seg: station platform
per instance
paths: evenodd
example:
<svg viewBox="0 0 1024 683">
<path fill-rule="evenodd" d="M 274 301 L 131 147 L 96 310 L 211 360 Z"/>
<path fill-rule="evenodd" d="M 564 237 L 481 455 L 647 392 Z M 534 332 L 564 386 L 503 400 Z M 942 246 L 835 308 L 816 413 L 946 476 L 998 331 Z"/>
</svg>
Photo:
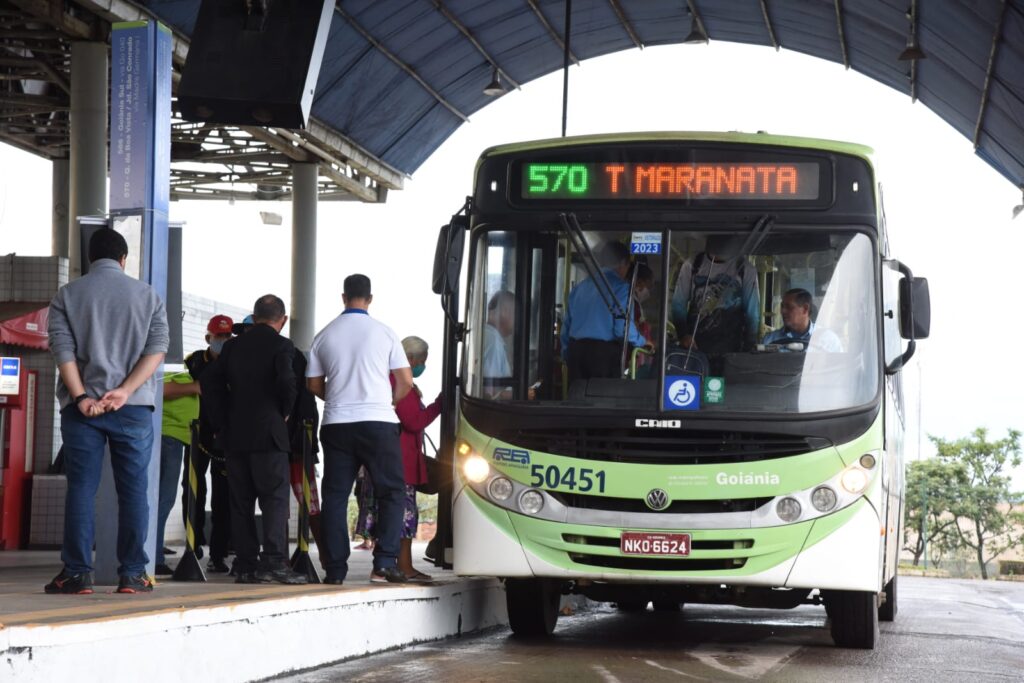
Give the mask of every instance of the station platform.
<svg viewBox="0 0 1024 683">
<path fill-rule="evenodd" d="M 42 588 L 60 569 L 59 552 L 0 551 L 0 680 L 35 681 L 179 681 L 186 680 L 255 681 L 412 644 L 441 639 L 507 623 L 503 587 L 494 579 L 463 579 L 419 561 L 413 564 L 434 578 L 429 584 L 370 584 L 371 553 L 353 550 L 348 577 L 343 586 L 258 584 L 235 584 L 232 576 L 209 574 L 207 583 L 160 580 L 152 594 L 121 595 L 114 592 L 114 586 L 97 586 L 95 594 L 79 596 L 46 595 Z M 414 557 L 421 557 L 425 544 L 414 544 Z"/>
</svg>

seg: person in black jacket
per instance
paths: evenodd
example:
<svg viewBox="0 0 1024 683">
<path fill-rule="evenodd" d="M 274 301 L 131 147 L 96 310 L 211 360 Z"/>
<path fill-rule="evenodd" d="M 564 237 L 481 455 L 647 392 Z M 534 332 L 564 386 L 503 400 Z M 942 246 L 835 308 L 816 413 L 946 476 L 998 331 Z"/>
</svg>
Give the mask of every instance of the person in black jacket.
<svg viewBox="0 0 1024 683">
<path fill-rule="evenodd" d="M 202 546 L 207 544 L 205 532 L 207 485 L 207 474 L 209 470 L 212 489 L 210 499 L 211 514 L 210 559 L 206 570 L 226 574 L 229 570 L 226 561 L 231 543 L 230 502 L 225 457 L 222 446 L 214 442 L 214 430 L 211 424 L 205 400 L 200 396 L 199 405 L 199 446 L 190 456 L 197 480 L 194 517 L 195 548 L 198 559 L 203 557 Z M 206 339 L 209 348 L 196 350 L 186 358 L 184 363 L 193 380 L 198 384 L 205 370 L 214 363 L 227 341 L 232 338 L 233 321 L 227 315 L 215 315 L 208 323 Z M 187 473 L 182 479 L 182 506 L 183 521 L 188 524 L 189 477 Z"/>
<path fill-rule="evenodd" d="M 254 326 L 249 332 L 226 343 L 218 360 L 202 375 L 201 388 L 216 433 L 227 455 L 232 531 L 236 552 L 236 583 L 256 583 L 273 581 L 292 584 L 307 583 L 307 577 L 291 570 L 288 564 L 287 522 L 289 501 L 289 462 L 290 442 L 287 421 L 295 404 L 297 389 L 293 365 L 294 345 L 279 333 L 288 319 L 281 298 L 268 294 L 257 300 L 253 312 Z M 258 499 L 263 518 L 263 548 L 260 554 L 255 522 L 255 504 Z"/>
<path fill-rule="evenodd" d="M 306 388 L 305 377 L 307 361 L 302 351 L 295 349 L 292 364 L 297 384 L 297 398 L 287 422 L 291 447 L 290 477 L 292 490 L 299 505 L 302 506 L 303 492 L 303 453 L 306 439 L 309 438 L 312 457 L 308 465 L 306 475 L 310 489 L 309 530 L 318 549 L 322 565 L 326 560 L 326 553 L 321 535 L 321 527 L 320 504 L 315 467 L 318 462 L 319 444 L 318 436 L 319 414 L 314 395 Z M 251 315 L 233 326 L 233 332 L 239 336 L 251 330 L 254 324 Z M 305 422 L 311 423 L 312 429 L 307 432 Z"/>
</svg>

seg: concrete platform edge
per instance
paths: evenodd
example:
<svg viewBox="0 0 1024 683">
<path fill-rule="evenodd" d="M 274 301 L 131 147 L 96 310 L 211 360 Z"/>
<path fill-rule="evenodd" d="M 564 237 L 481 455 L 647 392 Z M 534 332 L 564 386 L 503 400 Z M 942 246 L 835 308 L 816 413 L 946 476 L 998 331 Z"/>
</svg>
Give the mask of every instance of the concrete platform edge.
<svg viewBox="0 0 1024 683">
<path fill-rule="evenodd" d="M 401 587 L 321 592 L 210 607 L 168 609 L 153 613 L 51 625 L 20 625 L 0 628 L 0 679 L 27 681 L 178 681 L 184 680 L 253 681 L 399 647 L 449 637 L 507 623 L 503 587 L 494 579 L 468 579 L 431 586 Z"/>
</svg>

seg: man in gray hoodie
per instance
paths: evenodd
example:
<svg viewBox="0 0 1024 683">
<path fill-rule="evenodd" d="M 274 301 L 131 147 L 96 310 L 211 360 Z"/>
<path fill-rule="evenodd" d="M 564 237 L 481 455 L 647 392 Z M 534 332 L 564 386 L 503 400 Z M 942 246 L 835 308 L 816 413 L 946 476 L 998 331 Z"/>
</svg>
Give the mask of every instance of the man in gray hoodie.
<svg viewBox="0 0 1024 683">
<path fill-rule="evenodd" d="M 95 495 L 99 485 L 105 449 L 109 445 L 119 509 L 117 546 L 119 593 L 149 592 L 154 584 L 145 571 L 148 560 L 144 547 L 148 529 L 147 475 L 154 437 L 152 416 L 158 385 L 153 373 L 160 367 L 170 340 L 164 304 L 152 287 L 123 273 L 129 248 L 122 235 L 106 227 L 94 233 L 89 243 L 90 273 L 62 287 L 50 304 L 48 329 L 50 349 L 58 366 L 57 396 L 61 407 L 61 428 L 66 462 L 67 488 L 62 556 L 63 569 L 45 588 L 45 593 L 92 594 L 92 551 L 94 536 Z"/>
</svg>

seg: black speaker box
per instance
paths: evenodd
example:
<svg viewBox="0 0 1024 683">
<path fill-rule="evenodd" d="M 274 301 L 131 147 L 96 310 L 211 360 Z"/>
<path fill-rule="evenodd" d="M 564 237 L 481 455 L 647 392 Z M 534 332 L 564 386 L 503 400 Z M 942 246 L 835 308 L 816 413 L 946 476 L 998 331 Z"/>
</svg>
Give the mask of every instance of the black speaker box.
<svg viewBox="0 0 1024 683">
<path fill-rule="evenodd" d="M 330 26 L 334 0 L 202 0 L 177 95 L 179 108 L 185 120 L 223 124 L 269 126 L 294 129 L 305 128 L 308 119 Z"/>
</svg>

